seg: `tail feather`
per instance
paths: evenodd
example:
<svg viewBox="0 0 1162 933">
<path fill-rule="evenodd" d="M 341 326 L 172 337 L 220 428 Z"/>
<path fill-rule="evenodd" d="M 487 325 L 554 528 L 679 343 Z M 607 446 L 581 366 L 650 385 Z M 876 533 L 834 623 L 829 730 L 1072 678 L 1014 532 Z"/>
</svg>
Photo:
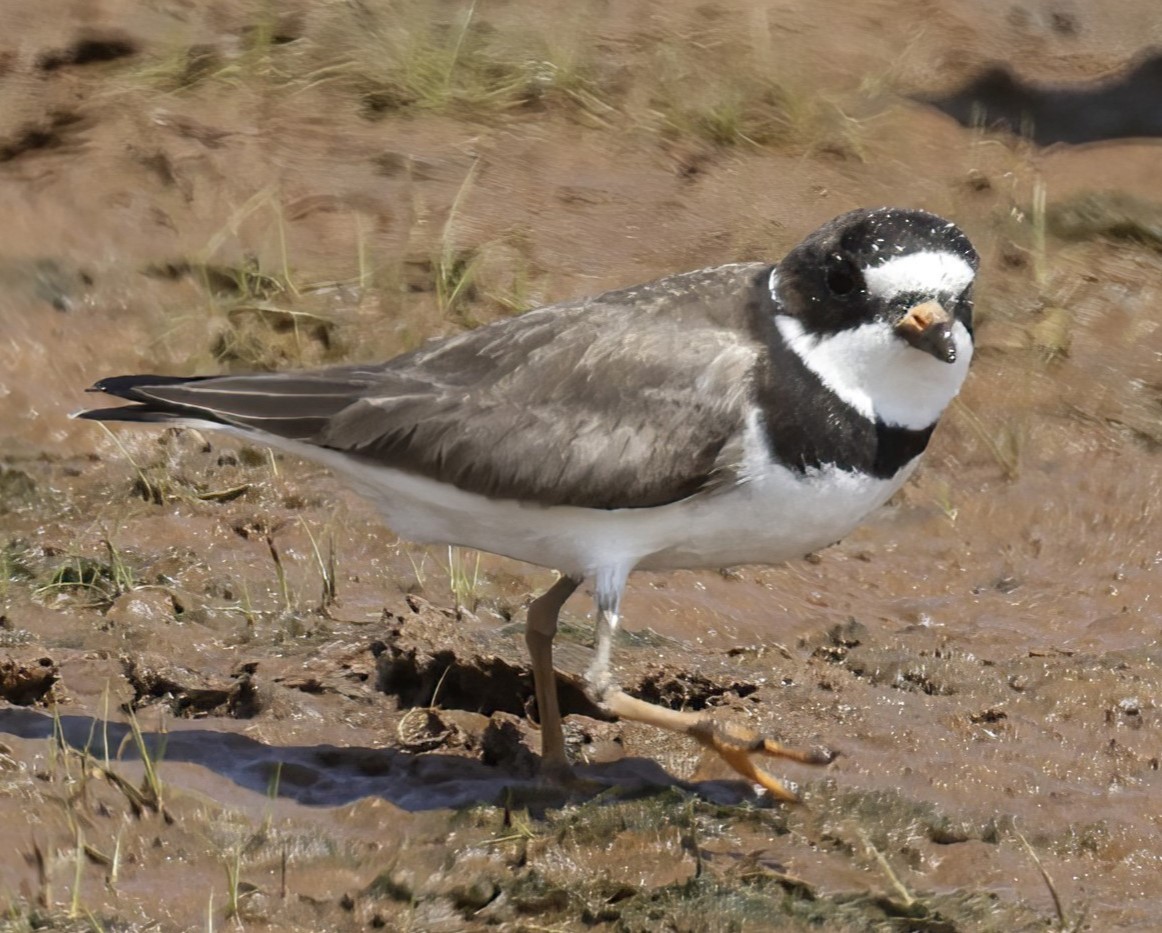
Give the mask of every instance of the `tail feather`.
<svg viewBox="0 0 1162 933">
<path fill-rule="evenodd" d="M 191 416 L 158 409 L 143 404 L 109 408 L 86 410 L 74 413 L 72 417 L 77 419 L 104 422 L 148 423 L 159 424 L 175 423 L 188 420 Z M 197 420 L 208 421 L 204 416 Z"/>
<path fill-rule="evenodd" d="M 89 391 L 103 392 L 136 403 L 119 408 L 103 408 L 78 412 L 75 417 L 91 420 L 148 423 L 174 423 L 195 421 L 204 424 L 258 431 L 293 440 L 307 440 L 321 431 L 329 418 L 352 403 L 366 382 L 366 373 L 353 372 L 337 377 L 337 372 L 324 379 L 321 374 L 303 373 L 186 377 L 150 375 L 129 375 L 105 378 L 97 382 Z"/>
<path fill-rule="evenodd" d="M 214 377 L 181 377 L 143 374 L 141 375 L 125 375 L 101 379 L 85 391 L 92 392 L 100 392 L 134 401 L 150 401 L 150 396 L 141 394 L 138 389 L 142 387 L 161 387 L 171 385 L 187 385 Z"/>
</svg>

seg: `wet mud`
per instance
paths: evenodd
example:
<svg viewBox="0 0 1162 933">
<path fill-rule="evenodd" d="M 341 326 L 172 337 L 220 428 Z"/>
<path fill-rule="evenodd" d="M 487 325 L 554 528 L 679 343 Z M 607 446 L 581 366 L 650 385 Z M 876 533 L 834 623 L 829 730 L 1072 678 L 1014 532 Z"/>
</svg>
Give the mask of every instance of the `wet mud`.
<svg viewBox="0 0 1162 933">
<path fill-rule="evenodd" d="M 403 3 L 390 23 L 355 5 L 102 4 L 10 5 L 0 49 L 0 639 L 0 928 L 41 929 L 751 930 L 1150 930 L 1160 912 L 1162 621 L 1162 263 L 1156 146 L 1134 141 L 1052 150 L 960 124 L 912 99 L 962 85 L 989 63 L 1020 61 L 1020 74 L 1045 86 L 1090 81 L 1138 55 L 1149 3 L 1088 10 L 1051 4 L 870 3 L 551 5 L 537 15 L 499 3 L 431 11 Z M 694 743 L 602 717 L 579 688 L 593 642 L 587 592 L 565 605 L 557 655 L 567 742 L 580 779 L 567 787 L 537 777 L 538 720 L 523 632 L 524 610 L 554 574 L 485 555 L 406 543 L 320 467 L 197 431 L 116 431 L 69 420 L 96 378 L 126 371 L 211 372 L 376 359 L 532 306 L 699 266 L 779 255 L 820 222 L 851 207 L 885 203 L 927 207 L 957 220 L 982 252 L 974 370 L 910 485 L 842 544 L 781 567 L 633 576 L 614 664 L 629 693 L 840 752 L 829 767 L 771 766 L 803 793 L 799 807 L 775 804 Z M 436 62 L 434 85 L 382 62 Z"/>
</svg>

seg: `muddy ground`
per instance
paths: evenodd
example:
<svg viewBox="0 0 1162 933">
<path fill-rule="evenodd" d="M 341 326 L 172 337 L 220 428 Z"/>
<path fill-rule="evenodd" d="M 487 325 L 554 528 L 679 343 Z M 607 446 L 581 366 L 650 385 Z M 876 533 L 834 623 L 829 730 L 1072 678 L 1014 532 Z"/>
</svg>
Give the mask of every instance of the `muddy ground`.
<svg viewBox="0 0 1162 933">
<path fill-rule="evenodd" d="M 1005 61 L 1032 80 L 1078 80 L 1110 72 L 1162 35 L 1153 0 L 1105 4 L 925 0 L 622 3 L 288 3 L 7 0 L 0 5 L 0 924 L 3 929 L 892 930 L 1156 929 L 1162 908 L 1160 733 L 1162 556 L 1162 198 L 1157 145 L 1138 141 L 1046 150 L 959 125 L 907 97 L 951 89 L 986 62 Z M 207 435 L 106 430 L 67 419 L 95 378 L 128 371 L 209 372 L 373 359 L 539 304 L 717 262 L 777 256 L 820 222 L 855 205 L 917 205 L 954 217 L 980 248 L 978 353 L 970 379 L 911 485 L 843 544 L 788 566 L 633 578 L 616 662 L 630 691 L 675 707 L 711 710 L 843 755 L 826 770 L 786 767 L 806 803 L 784 808 L 761 797 L 691 743 L 596 717 L 570 678 L 585 667 L 591 627 L 582 595 L 566 606 L 560 665 L 570 741 L 581 771 L 609 789 L 570 797 L 537 782 L 522 613 L 553 574 L 491 557 L 401 542 L 320 468 Z"/>
</svg>

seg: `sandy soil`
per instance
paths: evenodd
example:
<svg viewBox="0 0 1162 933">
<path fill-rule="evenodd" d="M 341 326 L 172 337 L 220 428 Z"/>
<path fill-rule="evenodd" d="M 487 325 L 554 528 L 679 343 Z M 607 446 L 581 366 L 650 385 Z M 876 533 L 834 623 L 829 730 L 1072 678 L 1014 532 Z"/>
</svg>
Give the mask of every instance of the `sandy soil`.
<svg viewBox="0 0 1162 933">
<path fill-rule="evenodd" d="M 59 929 L 766 930 L 1153 930 L 1162 911 L 1160 732 L 1162 556 L 1162 266 L 1157 145 L 1132 142 L 1044 151 L 963 128 L 905 96 L 951 88 L 984 62 L 1004 60 L 1032 79 L 1078 79 L 1108 72 L 1160 37 L 1154 4 L 919 0 L 540 4 L 455 4 L 268 4 L 9 0 L 0 7 L 0 800 L 0 929 Z M 110 432 L 67 419 L 96 377 L 127 371 L 204 372 L 378 358 L 533 305 L 722 261 L 776 256 L 821 221 L 856 205 L 920 205 L 956 219 L 981 249 L 978 354 L 970 381 L 909 488 L 843 544 L 791 566 L 633 578 L 617 665 L 632 692 L 670 705 L 736 716 L 797 742 L 842 750 L 828 770 L 788 769 L 806 804 L 779 808 L 687 743 L 595 717 L 573 680 L 590 650 L 586 600 L 569 603 L 560 661 L 570 740 L 581 770 L 613 790 L 569 797 L 538 782 L 522 611 L 553 575 L 492 557 L 409 546 L 318 467 L 193 433 Z M 1077 198 L 1096 189 L 1140 223 L 1077 225 Z"/>
</svg>

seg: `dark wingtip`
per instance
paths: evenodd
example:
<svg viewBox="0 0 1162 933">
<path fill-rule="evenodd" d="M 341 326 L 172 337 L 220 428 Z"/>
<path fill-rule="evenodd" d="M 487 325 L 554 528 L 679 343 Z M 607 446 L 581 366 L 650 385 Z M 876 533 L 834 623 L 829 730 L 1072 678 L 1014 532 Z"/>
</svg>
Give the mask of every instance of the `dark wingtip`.
<svg viewBox="0 0 1162 933">
<path fill-rule="evenodd" d="M 178 413 L 172 410 L 167 411 L 148 395 L 138 390 L 154 387 L 189 383 L 207 377 L 181 377 L 150 374 L 137 374 L 101 378 L 85 391 L 103 393 L 141 404 L 114 408 L 83 410 L 71 414 L 70 418 L 82 420 L 161 423 L 174 420 Z"/>
<path fill-rule="evenodd" d="M 146 423 L 166 423 L 175 420 L 175 413 L 156 410 L 143 405 L 129 405 L 120 407 L 99 409 L 83 410 L 70 414 L 70 418 L 77 420 L 91 420 L 101 422 L 112 421 Z"/>
<path fill-rule="evenodd" d="M 135 398 L 137 389 L 143 387 L 153 387 L 167 385 L 184 384 L 204 377 L 167 376 L 152 374 L 138 374 L 107 377 L 100 379 L 87 391 L 100 392 L 124 398 Z"/>
<path fill-rule="evenodd" d="M 139 404 L 139 406 L 123 406 L 119 408 L 91 408 L 80 411 L 75 411 L 69 417 L 76 418 L 80 421 L 119 421 L 142 422 L 157 424 L 173 421 L 180 416 L 176 411 L 166 411 Z"/>
</svg>

